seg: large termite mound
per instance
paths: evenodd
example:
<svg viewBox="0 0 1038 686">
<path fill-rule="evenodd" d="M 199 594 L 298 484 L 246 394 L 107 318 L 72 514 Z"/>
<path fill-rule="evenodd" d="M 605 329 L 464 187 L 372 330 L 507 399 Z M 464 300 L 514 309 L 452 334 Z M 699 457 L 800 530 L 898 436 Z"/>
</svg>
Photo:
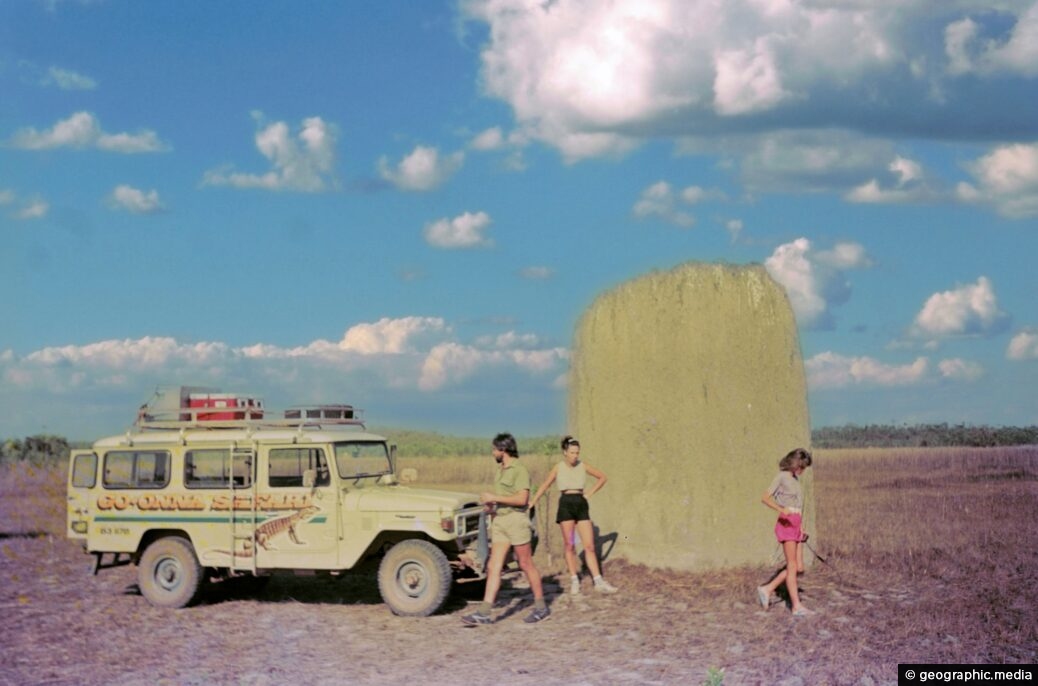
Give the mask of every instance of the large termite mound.
<svg viewBox="0 0 1038 686">
<path fill-rule="evenodd" d="M 785 293 L 762 267 L 692 263 L 629 281 L 598 297 L 578 323 L 573 350 L 569 407 L 570 430 L 582 442 L 582 458 L 608 475 L 608 485 L 591 499 L 591 511 L 603 552 L 654 567 L 699 570 L 768 562 L 775 553 L 774 513 L 760 504 L 760 497 L 777 471 L 778 460 L 793 448 L 808 447 L 810 435 L 805 376 L 794 316 Z M 807 529 L 813 531 L 814 502 L 809 469 L 805 476 Z"/>
</svg>

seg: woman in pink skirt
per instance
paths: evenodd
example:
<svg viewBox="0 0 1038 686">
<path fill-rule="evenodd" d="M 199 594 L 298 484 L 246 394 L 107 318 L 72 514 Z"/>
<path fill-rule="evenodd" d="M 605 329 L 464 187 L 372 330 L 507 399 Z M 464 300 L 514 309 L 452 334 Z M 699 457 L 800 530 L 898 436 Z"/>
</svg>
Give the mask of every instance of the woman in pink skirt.
<svg viewBox="0 0 1038 686">
<path fill-rule="evenodd" d="M 767 584 L 757 588 L 758 601 L 765 610 L 769 607 L 771 595 L 777 587 L 785 583 L 791 603 L 793 616 L 805 616 L 813 613 L 801 604 L 797 584 L 797 575 L 804 572 L 803 549 L 806 538 L 802 531 L 803 491 L 799 477 L 812 463 L 811 453 L 799 447 L 787 454 L 779 463 L 779 471 L 762 497 L 762 503 L 779 513 L 775 529 L 776 538 L 782 546 L 787 566 Z"/>
</svg>

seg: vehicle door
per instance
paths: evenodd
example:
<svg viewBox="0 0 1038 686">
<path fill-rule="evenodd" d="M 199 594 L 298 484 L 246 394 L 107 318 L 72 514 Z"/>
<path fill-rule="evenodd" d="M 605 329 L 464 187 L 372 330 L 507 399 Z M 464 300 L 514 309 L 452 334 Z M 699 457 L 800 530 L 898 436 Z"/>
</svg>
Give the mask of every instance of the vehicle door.
<svg viewBox="0 0 1038 686">
<path fill-rule="evenodd" d="M 75 539 L 86 539 L 92 518 L 90 514 L 89 505 L 90 491 L 96 486 L 98 461 L 96 453 L 92 451 L 81 451 L 77 450 L 71 452 L 67 491 L 67 537 Z"/>
<path fill-rule="evenodd" d="M 255 541 L 256 563 L 259 568 L 333 569 L 336 565 L 336 551 L 338 536 L 337 501 L 329 464 L 329 456 L 323 446 L 261 447 L 260 487 L 257 492 Z"/>
</svg>

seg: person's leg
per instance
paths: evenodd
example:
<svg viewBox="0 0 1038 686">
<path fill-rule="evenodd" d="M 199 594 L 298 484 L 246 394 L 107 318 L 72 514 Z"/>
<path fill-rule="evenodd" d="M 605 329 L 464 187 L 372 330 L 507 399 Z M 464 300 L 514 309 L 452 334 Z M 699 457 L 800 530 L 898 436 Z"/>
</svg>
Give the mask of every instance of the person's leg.
<svg viewBox="0 0 1038 686">
<path fill-rule="evenodd" d="M 564 544 L 564 554 L 568 570 L 571 576 L 575 576 L 579 575 L 580 565 L 575 550 L 573 537 L 576 522 L 572 520 L 565 520 L 559 523 Z"/>
<path fill-rule="evenodd" d="M 487 567 L 487 575 L 483 605 L 481 611 L 485 609 L 487 614 L 492 607 L 501 584 L 501 579 L 504 563 L 511 546 L 509 542 L 494 542 L 491 547 L 490 555 Z"/>
<path fill-rule="evenodd" d="M 532 555 L 532 547 L 530 543 L 514 546 L 515 553 L 518 564 L 529 582 L 535 601 L 543 601 L 543 590 L 542 581 L 539 572 L 534 563 Z M 498 584 L 500 581 L 500 569 L 498 575 Z"/>
<path fill-rule="evenodd" d="M 797 580 L 797 555 L 798 541 L 783 541 L 783 550 L 785 555 L 787 566 L 785 577 L 785 583 L 790 599 L 792 612 L 796 612 L 801 606 L 798 589 Z"/>
<path fill-rule="evenodd" d="M 601 570 L 597 558 L 595 547 L 594 533 L 592 523 L 589 519 L 576 522 L 576 527 L 577 533 L 580 537 L 585 555 L 585 562 L 593 577 L 601 577 Z"/>
</svg>

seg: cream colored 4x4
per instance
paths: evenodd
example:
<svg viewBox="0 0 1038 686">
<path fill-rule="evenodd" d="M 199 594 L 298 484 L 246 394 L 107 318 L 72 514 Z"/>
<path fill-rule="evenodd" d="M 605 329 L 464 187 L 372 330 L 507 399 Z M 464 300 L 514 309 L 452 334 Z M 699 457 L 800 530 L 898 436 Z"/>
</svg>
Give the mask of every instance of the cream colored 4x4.
<svg viewBox="0 0 1038 686">
<path fill-rule="evenodd" d="M 384 437 L 367 432 L 351 407 L 343 405 L 296 408 L 275 419 L 261 408 L 214 412 L 212 404 L 190 404 L 185 391 L 172 412 L 144 406 L 134 427 L 124 434 L 98 440 L 90 450 L 73 450 L 68 481 L 68 537 L 82 540 L 86 551 L 95 557 L 94 570 L 130 564 L 138 565 L 138 586 L 147 600 L 157 606 L 179 608 L 192 603 L 205 579 L 239 575 L 268 576 L 275 570 L 343 572 L 374 556 L 381 556 L 377 580 L 382 597 L 396 615 L 426 616 L 440 609 L 448 597 L 455 576 L 472 573 L 470 564 L 479 528 L 481 507 L 476 495 L 401 486 L 394 479 L 394 452 Z"/>
</svg>

